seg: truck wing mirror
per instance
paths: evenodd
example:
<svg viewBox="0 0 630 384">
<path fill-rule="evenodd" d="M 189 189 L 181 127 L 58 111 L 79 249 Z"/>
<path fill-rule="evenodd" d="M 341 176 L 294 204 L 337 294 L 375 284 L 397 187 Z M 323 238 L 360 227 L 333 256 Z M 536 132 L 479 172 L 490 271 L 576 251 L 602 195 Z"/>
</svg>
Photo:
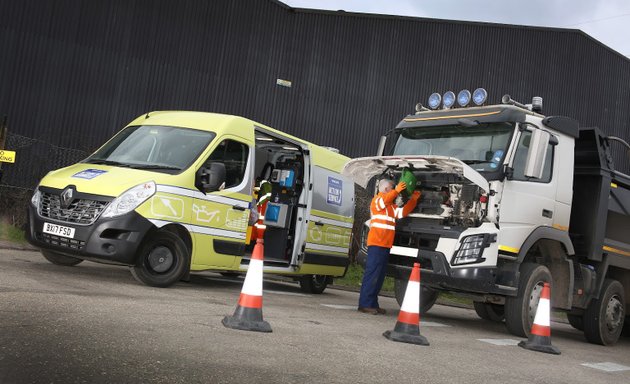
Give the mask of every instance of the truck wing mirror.
<svg viewBox="0 0 630 384">
<path fill-rule="evenodd" d="M 550 133 L 539 129 L 533 129 L 531 132 L 531 137 L 525 165 L 524 174 L 525 177 L 530 178 L 540 179 L 542 176 L 548 144 L 550 143 Z"/>
<path fill-rule="evenodd" d="M 224 183 L 226 178 L 226 171 L 225 164 L 220 162 L 212 162 L 201 167 L 196 174 L 195 186 L 202 192 L 207 193 L 219 190 Z"/>
</svg>

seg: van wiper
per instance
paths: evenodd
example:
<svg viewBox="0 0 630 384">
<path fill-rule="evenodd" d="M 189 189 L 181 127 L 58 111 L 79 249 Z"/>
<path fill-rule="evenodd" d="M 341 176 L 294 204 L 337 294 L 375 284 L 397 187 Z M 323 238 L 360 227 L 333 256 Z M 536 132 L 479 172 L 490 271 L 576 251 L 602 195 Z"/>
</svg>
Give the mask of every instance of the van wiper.
<svg viewBox="0 0 630 384">
<path fill-rule="evenodd" d="M 129 164 L 129 166 L 135 169 L 156 169 L 175 170 L 181 170 L 182 168 L 169 165 L 153 164 Z"/>
<path fill-rule="evenodd" d="M 128 164 L 110 160 L 100 159 L 90 159 L 86 161 L 87 163 L 103 165 L 107 165 L 123 167 L 130 167 L 130 165 Z"/>
</svg>

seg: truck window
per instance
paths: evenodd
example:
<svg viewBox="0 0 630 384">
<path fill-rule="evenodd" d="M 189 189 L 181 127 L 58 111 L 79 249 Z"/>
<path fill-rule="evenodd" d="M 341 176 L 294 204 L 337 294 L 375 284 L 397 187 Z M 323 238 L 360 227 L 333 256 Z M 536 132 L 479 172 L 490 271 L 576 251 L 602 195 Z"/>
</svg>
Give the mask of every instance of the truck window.
<svg viewBox="0 0 630 384">
<path fill-rule="evenodd" d="M 413 127 L 401 130 L 391 155 L 434 155 L 454 157 L 469 165 L 478 172 L 495 172 L 499 170 L 503 162 L 505 152 L 514 129 L 513 123 L 487 123 L 472 127 L 468 127 L 456 125 L 445 126 Z"/>
<path fill-rule="evenodd" d="M 531 131 L 523 131 L 519 140 L 513 163 L 513 174 L 512 176 L 513 180 L 547 183 L 551 181 L 554 149 L 554 145 L 548 144 L 545 162 L 543 166 L 543 173 L 541 179 L 531 179 L 524 176 L 524 172 L 528 149 L 529 149 L 529 144 L 531 137 Z"/>
<path fill-rule="evenodd" d="M 247 165 L 249 150 L 247 145 L 237 141 L 227 139 L 222 141 L 212 153 L 206 162 L 206 164 L 213 162 L 221 162 L 225 164 L 226 174 L 225 189 L 239 185 L 244 179 Z"/>
</svg>

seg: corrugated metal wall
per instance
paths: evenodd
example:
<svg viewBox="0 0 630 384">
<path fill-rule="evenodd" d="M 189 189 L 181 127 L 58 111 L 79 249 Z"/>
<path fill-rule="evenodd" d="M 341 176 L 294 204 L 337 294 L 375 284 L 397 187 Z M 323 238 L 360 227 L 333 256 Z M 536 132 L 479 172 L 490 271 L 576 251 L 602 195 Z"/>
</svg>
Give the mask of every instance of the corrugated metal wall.
<svg viewBox="0 0 630 384">
<path fill-rule="evenodd" d="M 505 92 L 525 103 L 535 95 L 543 96 L 545 114 L 562 114 L 577 118 L 584 125 L 599 125 L 605 132 L 630 139 L 630 61 L 578 31 L 325 12 L 295 10 L 273 0 L 0 0 L 0 115 L 8 115 L 10 132 L 18 135 L 18 163 L 5 168 L 7 174 L 3 182 L 31 188 L 47 170 L 74 161 L 97 147 L 131 119 L 150 110 L 181 109 L 221 112 L 242 115 L 322 145 L 335 146 L 350 157 L 373 155 L 380 135 L 392 127 L 420 101 L 424 102 L 431 92 L 484 86 L 496 103 Z M 275 85 L 278 78 L 292 81 L 291 89 Z M 628 160 L 618 155 L 619 168 L 628 171 Z M 77 150 L 67 156 L 65 148 Z M 41 149 L 52 145 L 53 151 Z"/>
</svg>

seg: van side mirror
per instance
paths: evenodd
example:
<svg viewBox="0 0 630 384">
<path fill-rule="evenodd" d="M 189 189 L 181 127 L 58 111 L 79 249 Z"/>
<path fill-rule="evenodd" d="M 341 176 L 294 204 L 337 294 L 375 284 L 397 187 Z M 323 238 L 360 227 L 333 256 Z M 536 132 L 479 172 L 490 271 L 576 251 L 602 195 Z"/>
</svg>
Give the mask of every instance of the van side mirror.
<svg viewBox="0 0 630 384">
<path fill-rule="evenodd" d="M 224 184 L 226 177 L 226 171 L 225 164 L 220 162 L 212 162 L 203 166 L 197 171 L 196 176 L 195 185 L 201 192 L 206 193 L 217 191 Z"/>
<path fill-rule="evenodd" d="M 529 144 L 529 147 L 525 164 L 524 175 L 525 177 L 539 179 L 542 177 L 543 169 L 548 146 L 550 142 L 551 133 L 538 129 L 533 129 L 531 132 L 531 136 Z"/>
</svg>

